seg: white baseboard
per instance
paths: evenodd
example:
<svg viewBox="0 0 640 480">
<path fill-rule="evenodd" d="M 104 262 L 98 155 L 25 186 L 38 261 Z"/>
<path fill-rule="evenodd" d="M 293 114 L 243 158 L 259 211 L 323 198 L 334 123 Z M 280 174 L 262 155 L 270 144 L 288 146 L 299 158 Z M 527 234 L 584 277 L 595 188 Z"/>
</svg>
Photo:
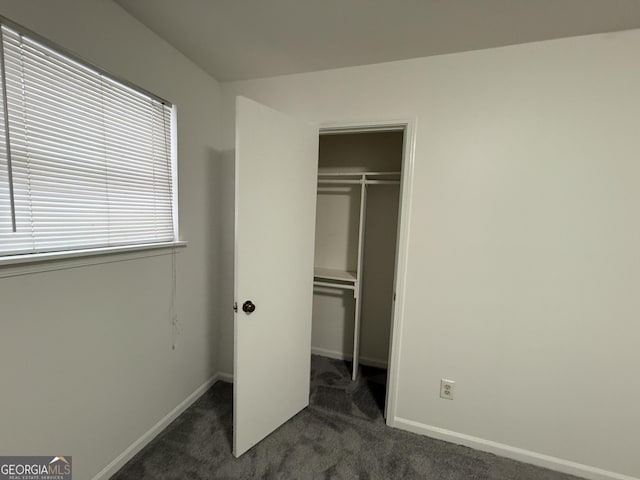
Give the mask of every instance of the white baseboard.
<svg viewBox="0 0 640 480">
<path fill-rule="evenodd" d="M 640 480 L 639 478 L 613 472 L 499 443 L 398 417 L 395 417 L 392 421 L 387 423 L 392 427 L 418 434 L 502 456 L 526 463 L 577 476 L 590 480 Z M 217 381 L 233 382 L 233 374 L 219 372 L 205 382 L 163 418 L 127 448 L 94 477 L 93 480 L 107 480 L 120 469 L 174 420 L 188 408 Z M 317 348 L 313 348 L 311 353 L 341 360 L 351 360 L 351 357 L 337 352 Z M 361 359 L 360 363 L 381 368 L 386 368 L 386 362 L 369 359 Z"/>
<path fill-rule="evenodd" d="M 340 352 L 321 348 L 313 347 L 311 349 L 311 354 L 323 356 L 335 359 L 342 360 L 352 361 L 353 356 L 349 354 L 345 354 Z M 359 357 L 359 364 L 378 368 L 387 369 L 387 361 L 378 360 L 366 357 Z"/>
<path fill-rule="evenodd" d="M 177 406 L 120 454 L 93 478 L 93 480 L 107 480 L 119 470 L 132 458 L 174 420 L 188 408 L 203 394 L 214 384 L 219 380 L 224 380 L 223 374 L 217 373 L 199 387 Z"/>
<path fill-rule="evenodd" d="M 591 480 L 640 480 L 637 478 L 558 458 L 518 448 L 472 436 L 397 417 L 390 424 L 390 426 L 418 434 L 483 451 L 552 470 L 585 478 Z"/>
</svg>

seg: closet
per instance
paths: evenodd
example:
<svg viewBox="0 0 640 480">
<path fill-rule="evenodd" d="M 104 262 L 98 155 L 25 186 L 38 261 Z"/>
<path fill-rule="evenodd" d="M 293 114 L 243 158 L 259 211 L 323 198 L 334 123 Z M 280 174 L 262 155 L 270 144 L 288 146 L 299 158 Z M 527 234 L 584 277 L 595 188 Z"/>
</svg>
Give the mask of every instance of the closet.
<svg viewBox="0 0 640 480">
<path fill-rule="evenodd" d="M 403 130 L 320 134 L 316 215 L 314 287 L 312 330 L 312 353 L 352 361 L 352 379 L 356 380 L 360 364 L 386 368 L 389 351 L 390 326 L 393 313 L 394 281 L 404 134 Z"/>
</svg>

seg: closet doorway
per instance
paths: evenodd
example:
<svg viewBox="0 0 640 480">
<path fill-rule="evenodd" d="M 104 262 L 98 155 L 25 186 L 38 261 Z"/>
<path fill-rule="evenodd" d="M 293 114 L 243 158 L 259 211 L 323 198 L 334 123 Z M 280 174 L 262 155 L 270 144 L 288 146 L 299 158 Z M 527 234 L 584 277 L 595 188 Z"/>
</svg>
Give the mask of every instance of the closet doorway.
<svg viewBox="0 0 640 480">
<path fill-rule="evenodd" d="M 393 362 L 392 347 L 398 264 L 403 170 L 407 141 L 407 125 L 384 126 L 321 130 L 319 142 L 314 268 L 314 288 L 311 353 L 320 357 L 312 358 L 312 400 L 342 403 L 349 408 L 365 410 L 368 416 L 386 416 L 389 380 L 388 369 Z M 323 384 L 323 375 L 329 379 L 329 384 Z M 352 382 L 344 381 L 348 375 Z"/>
<path fill-rule="evenodd" d="M 399 190 L 399 213 L 393 271 L 385 280 L 392 281 L 391 326 L 381 328 L 390 332 L 385 410 L 387 426 L 394 426 L 399 348 L 406 266 L 410 191 L 413 160 L 413 122 L 323 127 L 290 116 L 244 97 L 236 97 L 235 190 L 234 359 L 233 455 L 240 456 L 309 404 L 314 283 L 321 282 L 352 284 L 351 295 L 368 287 L 358 277 L 365 267 L 356 269 L 356 278 L 318 278 L 314 269 L 319 137 L 402 131 L 402 172 L 373 171 L 371 164 L 340 172 L 323 171 L 326 180 L 350 180 L 369 188 L 395 185 Z M 365 352 L 377 351 L 382 363 L 384 344 L 367 341 L 362 343 Z M 360 200 L 375 202 L 360 190 Z M 368 262 L 365 251 L 360 260 L 363 266 Z M 366 233 L 358 224 L 358 237 Z M 344 268 L 347 273 L 353 264 L 346 262 Z M 357 307 L 366 312 L 366 302 Z M 371 231 L 374 225 L 364 225 Z M 352 334 L 351 339 L 363 337 Z M 355 309 L 353 327 L 355 333 Z"/>
</svg>

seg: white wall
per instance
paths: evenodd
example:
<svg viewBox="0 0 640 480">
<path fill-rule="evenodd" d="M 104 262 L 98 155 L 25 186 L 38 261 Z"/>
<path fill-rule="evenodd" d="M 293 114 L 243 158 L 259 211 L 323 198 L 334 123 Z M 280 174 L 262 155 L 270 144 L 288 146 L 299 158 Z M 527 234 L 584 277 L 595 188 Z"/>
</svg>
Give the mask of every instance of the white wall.
<svg viewBox="0 0 640 480">
<path fill-rule="evenodd" d="M 181 237 L 190 244 L 177 255 L 177 310 L 181 332 L 176 351 L 172 351 L 169 313 L 172 269 L 169 255 L 56 271 L 0 278 L 0 450 L 3 455 L 54 455 L 62 452 L 73 457 L 75 479 L 90 479 L 217 372 L 218 278 L 221 205 L 216 180 L 219 168 L 218 136 L 220 85 L 109 0 L 59 0 L 51 2 L 0 1 L 1 14 L 74 51 L 98 65 L 175 103 L 178 110 L 179 196 Z"/>
<path fill-rule="evenodd" d="M 640 200 L 640 87 L 640 31 L 636 30 L 369 66 L 224 84 L 225 147 L 233 147 L 233 96 L 239 93 L 294 115 L 321 123 L 418 118 L 405 312 L 400 355 L 398 416 L 420 427 L 431 426 L 613 472 L 640 477 L 640 457 L 637 452 L 640 423 L 640 376 L 636 370 L 640 362 L 640 296 L 636 285 L 640 284 L 640 217 L 636 211 Z M 444 377 L 457 380 L 455 401 L 439 400 L 439 380 Z M 232 371 L 231 343 L 221 343 L 220 369 Z M 232 331 L 232 314 L 224 314 L 222 339 Z M 223 292 L 227 304 L 233 300 Z"/>
</svg>

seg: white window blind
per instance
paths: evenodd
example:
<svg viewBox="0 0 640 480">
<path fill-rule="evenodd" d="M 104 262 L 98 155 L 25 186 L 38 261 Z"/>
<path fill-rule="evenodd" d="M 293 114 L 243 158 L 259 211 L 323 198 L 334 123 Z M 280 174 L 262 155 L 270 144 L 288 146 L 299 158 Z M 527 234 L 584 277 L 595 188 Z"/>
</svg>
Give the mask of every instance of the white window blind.
<svg viewBox="0 0 640 480">
<path fill-rule="evenodd" d="M 61 54 L 7 26 L 2 25 L 2 55 L 4 75 L 0 121 L 0 256 L 115 246 L 170 242 L 175 240 L 171 133 L 172 107 L 116 81 L 102 73 Z"/>
</svg>

